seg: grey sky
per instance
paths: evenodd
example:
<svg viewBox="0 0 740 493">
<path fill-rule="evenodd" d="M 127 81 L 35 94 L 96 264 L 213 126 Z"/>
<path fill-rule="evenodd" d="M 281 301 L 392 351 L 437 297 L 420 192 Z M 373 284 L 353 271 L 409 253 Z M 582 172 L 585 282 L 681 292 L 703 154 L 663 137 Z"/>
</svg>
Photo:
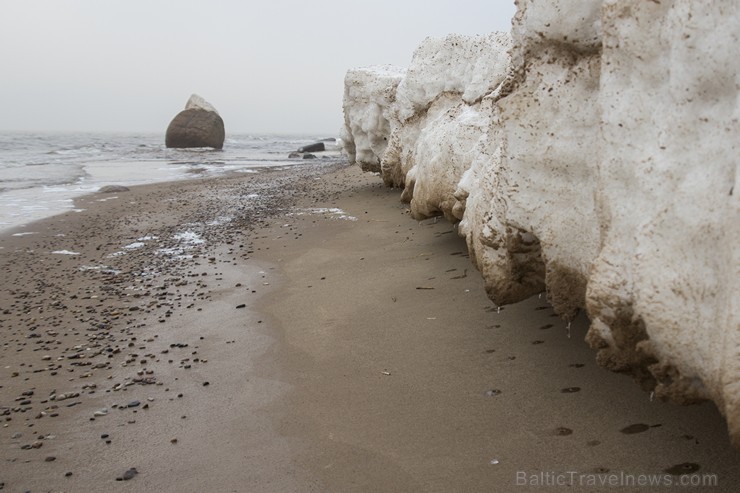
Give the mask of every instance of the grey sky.
<svg viewBox="0 0 740 493">
<path fill-rule="evenodd" d="M 164 131 L 172 117 L 181 110 L 190 94 L 196 92 L 213 104 L 224 118 L 227 133 L 250 132 L 323 133 L 336 134 L 342 122 L 343 76 L 348 68 L 385 63 L 407 66 L 416 46 L 427 36 L 442 36 L 449 33 L 482 34 L 498 30 L 509 31 L 514 8 L 512 0 L 241 0 L 0 0 L 0 130 L 109 131 Z"/>
</svg>

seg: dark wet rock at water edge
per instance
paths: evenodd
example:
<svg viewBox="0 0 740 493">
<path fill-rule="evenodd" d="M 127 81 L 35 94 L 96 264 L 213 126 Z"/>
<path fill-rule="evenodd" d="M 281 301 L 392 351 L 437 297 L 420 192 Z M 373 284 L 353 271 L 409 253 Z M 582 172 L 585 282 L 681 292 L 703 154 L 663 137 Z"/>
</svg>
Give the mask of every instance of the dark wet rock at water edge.
<svg viewBox="0 0 740 493">
<path fill-rule="evenodd" d="M 185 109 L 175 116 L 167 128 L 165 140 L 166 148 L 185 148 L 208 147 L 222 150 L 225 137 L 224 122 L 213 106 L 195 94 L 189 100 Z"/>
<path fill-rule="evenodd" d="M 306 146 L 304 146 L 298 149 L 299 154 L 300 153 L 304 153 L 317 152 L 325 151 L 326 149 L 324 142 L 315 142 L 317 143 L 310 144 Z"/>
<path fill-rule="evenodd" d="M 131 190 L 127 187 L 119 185 L 108 185 L 100 188 L 99 191 L 101 193 L 116 193 L 127 192 Z"/>
</svg>

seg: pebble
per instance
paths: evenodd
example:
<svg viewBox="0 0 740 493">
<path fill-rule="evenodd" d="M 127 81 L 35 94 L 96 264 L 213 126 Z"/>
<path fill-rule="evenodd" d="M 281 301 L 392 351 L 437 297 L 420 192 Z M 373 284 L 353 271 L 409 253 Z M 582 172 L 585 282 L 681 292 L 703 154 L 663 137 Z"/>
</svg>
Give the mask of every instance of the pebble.
<svg viewBox="0 0 740 493">
<path fill-rule="evenodd" d="M 54 456 L 48 456 L 44 459 L 46 463 L 47 462 L 52 462 L 56 460 L 56 457 Z"/>
<path fill-rule="evenodd" d="M 128 403 L 127 407 L 131 408 L 136 407 L 137 407 L 141 404 L 139 400 L 133 400 Z"/>
<path fill-rule="evenodd" d="M 132 467 L 133 468 L 131 468 L 124 472 L 122 476 L 116 478 L 117 481 L 127 481 L 133 479 L 138 473 L 137 469 Z"/>
</svg>

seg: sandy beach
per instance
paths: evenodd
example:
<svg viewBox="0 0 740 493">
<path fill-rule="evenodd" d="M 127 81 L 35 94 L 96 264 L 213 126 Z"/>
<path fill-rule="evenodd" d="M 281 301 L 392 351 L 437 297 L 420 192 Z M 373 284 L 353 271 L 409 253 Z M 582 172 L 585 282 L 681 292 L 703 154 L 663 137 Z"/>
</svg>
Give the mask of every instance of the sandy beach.
<svg viewBox="0 0 740 493">
<path fill-rule="evenodd" d="M 711 402 L 684 408 L 654 400 L 629 378 L 598 368 L 584 338 L 589 321 L 582 315 L 570 327 L 554 315 L 543 295 L 499 309 L 486 298 L 482 280 L 468 260 L 465 243 L 446 220 L 413 221 L 399 200 L 400 190 L 385 188 L 378 177 L 341 164 L 311 164 L 290 169 L 137 187 L 125 192 L 90 195 L 76 201 L 77 210 L 0 235 L 0 421 L 0 491 L 322 492 L 585 491 L 735 491 L 740 481 L 740 453 L 729 445 L 725 421 Z"/>
</svg>

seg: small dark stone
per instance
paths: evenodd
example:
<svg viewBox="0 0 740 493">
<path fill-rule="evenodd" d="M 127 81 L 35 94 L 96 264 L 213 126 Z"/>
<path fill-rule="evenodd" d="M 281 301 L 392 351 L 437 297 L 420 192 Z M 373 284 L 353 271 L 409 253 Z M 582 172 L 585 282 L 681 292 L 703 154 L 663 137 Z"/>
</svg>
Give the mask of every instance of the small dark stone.
<svg viewBox="0 0 740 493">
<path fill-rule="evenodd" d="M 568 436 L 572 434 L 573 434 L 573 430 L 569 428 L 565 427 L 559 427 L 555 429 L 555 435 L 558 436 Z"/>
<path fill-rule="evenodd" d="M 100 438 L 102 439 L 106 439 L 109 438 L 109 434 L 105 433 L 106 434 L 102 434 Z"/>
<path fill-rule="evenodd" d="M 127 481 L 133 479 L 138 473 L 138 472 L 136 468 L 130 468 L 120 477 L 115 478 L 118 481 Z"/>
<path fill-rule="evenodd" d="M 205 386 L 209 386 L 211 384 L 207 381 L 206 381 L 201 385 Z"/>
<path fill-rule="evenodd" d="M 579 387 L 569 387 L 561 390 L 562 393 L 573 393 L 578 392 L 582 389 Z"/>
<path fill-rule="evenodd" d="M 246 304 L 240 304 L 236 306 L 237 309 L 241 309 L 246 307 Z"/>
<path fill-rule="evenodd" d="M 129 402 L 128 405 L 129 408 L 136 407 L 137 407 L 140 405 L 140 401 L 136 400 Z"/>
<path fill-rule="evenodd" d="M 52 462 L 56 460 L 56 457 L 52 456 L 48 456 L 44 459 L 46 463 L 47 462 Z"/>
<path fill-rule="evenodd" d="M 70 477 L 74 474 L 70 471 L 69 471 L 65 473 L 65 477 Z"/>
</svg>

